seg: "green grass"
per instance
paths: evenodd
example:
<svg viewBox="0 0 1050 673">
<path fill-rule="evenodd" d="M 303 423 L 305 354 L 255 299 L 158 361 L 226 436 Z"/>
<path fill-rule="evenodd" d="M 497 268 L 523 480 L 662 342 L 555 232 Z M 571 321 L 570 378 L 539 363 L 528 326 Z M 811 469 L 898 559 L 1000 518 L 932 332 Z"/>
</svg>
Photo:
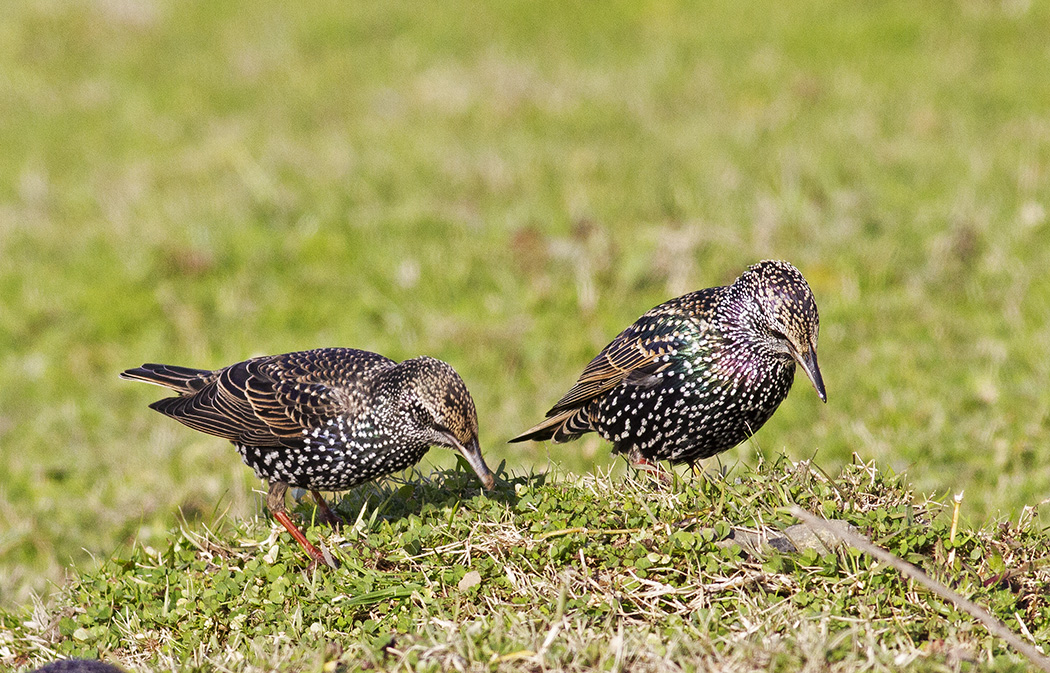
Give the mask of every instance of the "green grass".
<svg viewBox="0 0 1050 673">
<path fill-rule="evenodd" d="M 1050 56 L 1047 2 L 838 3 L 622 2 L 593 7 L 568 3 L 237 3 L 14 0 L 5 4 L 0 35 L 0 606 L 16 610 L 120 549 L 163 545 L 181 513 L 190 532 L 213 520 L 237 522 L 259 511 L 258 483 L 229 446 L 171 423 L 145 408 L 159 391 L 117 380 L 117 372 L 145 361 L 216 367 L 254 355 L 327 345 L 356 346 L 400 359 L 426 353 L 454 364 L 478 402 L 483 447 L 492 464 L 583 475 L 616 464 L 594 437 L 566 446 L 506 445 L 506 440 L 538 420 L 598 350 L 646 309 L 676 294 L 730 281 L 751 262 L 770 257 L 789 259 L 810 279 L 822 315 L 820 358 L 830 398 L 826 407 L 801 383 L 754 441 L 723 456 L 724 463 L 755 466 L 761 454 L 811 457 L 834 473 L 856 452 L 938 498 L 965 489 L 964 515 L 973 526 L 1044 503 L 1050 492 L 1050 322 L 1050 219 Z M 420 470 L 449 467 L 454 457 L 434 450 Z"/>
<path fill-rule="evenodd" d="M 470 469 L 360 490 L 339 505 L 349 522 L 340 536 L 316 527 L 307 533 L 333 550 L 341 568 L 306 571 L 304 553 L 279 526 L 256 520 L 220 520 L 212 530 L 177 530 L 160 545 L 124 547 L 32 612 L 6 617 L 7 635 L 0 640 L 3 663 L 26 666 L 61 656 L 101 657 L 148 670 L 353 670 L 367 666 L 393 670 L 641 670 L 645 671 L 738 670 L 944 670 L 964 664 L 972 670 L 1026 670 L 1021 660 L 959 610 L 902 578 L 897 570 L 846 547 L 815 545 L 800 553 L 746 552 L 729 537 L 735 528 L 777 533 L 794 521 L 785 509 L 792 504 L 848 521 L 881 544 L 989 608 L 999 619 L 1044 645 L 1050 637 L 1050 542 L 1031 514 L 978 529 L 966 527 L 951 537 L 951 507 L 915 499 L 901 478 L 879 472 L 872 464 L 852 463 L 832 479 L 809 464 L 781 460 L 659 487 L 648 476 L 626 480 L 600 475 L 579 480 L 547 475 L 508 476 L 493 494 L 481 495 Z"/>
</svg>

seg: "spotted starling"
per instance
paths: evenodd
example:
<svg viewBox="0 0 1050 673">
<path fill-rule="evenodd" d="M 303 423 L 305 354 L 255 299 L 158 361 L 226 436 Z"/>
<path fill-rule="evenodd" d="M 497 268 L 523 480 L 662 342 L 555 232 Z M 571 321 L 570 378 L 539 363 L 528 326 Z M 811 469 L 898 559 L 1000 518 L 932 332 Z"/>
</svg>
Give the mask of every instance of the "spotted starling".
<svg viewBox="0 0 1050 673">
<path fill-rule="evenodd" d="M 463 381 L 450 365 L 426 356 L 398 363 L 375 353 L 347 348 L 326 348 L 250 359 L 215 371 L 149 363 L 123 372 L 120 377 L 160 385 L 180 394 L 154 402 L 150 407 L 198 431 L 228 439 L 259 478 L 269 481 L 267 504 L 270 511 L 317 562 L 325 559 L 290 520 L 285 509 L 285 492 L 289 485 L 311 490 L 323 520 L 330 524 L 339 522 L 318 491 L 341 490 L 416 465 L 433 444 L 459 450 L 488 490 L 494 486 L 494 478 L 480 453 L 475 405 Z"/>
<path fill-rule="evenodd" d="M 624 453 L 632 465 L 651 469 L 656 461 L 667 460 L 674 464 L 695 462 L 732 448 L 752 435 L 771 417 L 792 386 L 796 362 L 805 371 L 821 400 L 827 402 L 825 389 L 817 361 L 818 312 L 811 290 L 798 269 L 784 261 L 764 261 L 751 266 L 729 286 L 704 289 L 671 300 L 653 308 L 622 332 L 587 365 L 577 382 L 547 414 L 547 419 L 509 441 L 546 440 L 565 443 L 593 430 L 613 444 L 613 453 Z"/>
</svg>

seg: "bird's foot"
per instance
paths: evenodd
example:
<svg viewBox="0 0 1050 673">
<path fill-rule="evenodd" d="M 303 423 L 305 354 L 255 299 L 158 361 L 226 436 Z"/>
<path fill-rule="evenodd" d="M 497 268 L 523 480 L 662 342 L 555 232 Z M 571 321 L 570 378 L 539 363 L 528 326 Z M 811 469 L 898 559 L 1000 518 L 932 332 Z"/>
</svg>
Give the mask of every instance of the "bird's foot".
<svg viewBox="0 0 1050 673">
<path fill-rule="evenodd" d="M 340 563 L 333 557 L 331 555 L 326 548 L 322 547 L 320 550 L 322 558 L 312 558 L 308 564 L 306 569 L 308 573 L 312 573 L 317 569 L 318 565 L 323 565 L 333 569 L 337 569 L 340 567 Z"/>
<path fill-rule="evenodd" d="M 658 464 L 638 455 L 630 455 L 630 464 L 634 469 L 648 473 L 655 479 L 664 485 L 669 486 L 673 484 L 674 480 L 671 474 L 659 466 Z"/>
</svg>

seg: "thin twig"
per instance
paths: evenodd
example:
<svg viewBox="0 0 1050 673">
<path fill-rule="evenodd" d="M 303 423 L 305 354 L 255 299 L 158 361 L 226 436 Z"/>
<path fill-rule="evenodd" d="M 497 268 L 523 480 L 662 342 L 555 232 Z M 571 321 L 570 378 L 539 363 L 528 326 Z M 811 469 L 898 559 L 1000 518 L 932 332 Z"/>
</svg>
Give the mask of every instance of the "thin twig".
<svg viewBox="0 0 1050 673">
<path fill-rule="evenodd" d="M 575 527 L 550 531 L 535 538 L 536 541 L 543 541 L 552 538 L 578 533 L 582 533 L 586 535 L 624 535 L 637 533 L 646 530 L 641 528 L 629 529 L 590 529 L 583 527 Z"/>
<path fill-rule="evenodd" d="M 1024 655 L 1034 664 L 1046 673 L 1050 673 L 1050 659 L 1033 646 L 1021 638 L 1001 621 L 977 604 L 932 578 L 916 566 L 873 544 L 864 537 L 851 531 L 839 522 L 824 520 L 794 505 L 791 509 L 792 514 L 809 525 L 826 530 L 852 546 L 895 568 L 907 577 L 922 585 L 980 621 L 991 634 L 1004 640 L 1014 649 Z"/>
</svg>

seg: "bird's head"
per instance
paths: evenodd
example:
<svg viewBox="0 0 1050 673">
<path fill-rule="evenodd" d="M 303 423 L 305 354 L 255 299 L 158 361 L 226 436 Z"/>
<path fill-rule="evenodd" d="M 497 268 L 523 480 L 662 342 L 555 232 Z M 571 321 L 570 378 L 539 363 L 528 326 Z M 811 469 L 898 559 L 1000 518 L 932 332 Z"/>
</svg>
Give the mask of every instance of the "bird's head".
<svg viewBox="0 0 1050 673">
<path fill-rule="evenodd" d="M 731 291 L 740 308 L 736 314 L 741 326 L 747 333 L 748 339 L 758 347 L 777 356 L 795 361 L 808 376 L 821 400 L 826 402 L 826 391 L 817 360 L 817 343 L 819 327 L 819 315 L 811 289 L 802 274 L 788 262 L 767 260 L 753 265 L 733 283 Z"/>
<path fill-rule="evenodd" d="M 472 467 L 487 490 L 494 488 L 495 479 L 482 456 L 478 439 L 478 421 L 474 402 L 463 380 L 453 368 L 445 362 L 429 357 L 420 357 L 402 362 L 398 367 L 402 385 L 399 398 L 411 434 L 433 445 L 438 445 L 457 450 Z"/>
</svg>

